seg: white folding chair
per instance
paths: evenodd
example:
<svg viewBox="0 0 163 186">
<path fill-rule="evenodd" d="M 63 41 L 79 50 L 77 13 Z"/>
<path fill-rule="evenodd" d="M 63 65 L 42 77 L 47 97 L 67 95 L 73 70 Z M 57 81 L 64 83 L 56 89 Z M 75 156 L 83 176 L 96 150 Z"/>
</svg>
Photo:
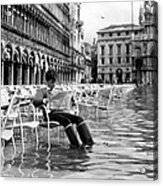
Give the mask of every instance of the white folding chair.
<svg viewBox="0 0 163 186">
<path fill-rule="evenodd" d="M 11 99 L 9 96 L 9 94 L 6 88 L 2 88 L 1 91 L 1 138 L 3 141 L 4 142 L 2 148 L 2 155 L 3 153 L 4 148 L 5 144 L 5 141 L 9 141 L 11 138 L 12 140 L 14 151 L 14 155 L 16 152 L 16 147 L 14 137 L 14 125 L 16 122 L 16 118 L 18 118 L 17 109 L 17 105 L 14 105 L 14 101 L 17 93 L 17 89 L 16 89 Z M 10 125 L 8 122 L 10 119 Z"/>
</svg>

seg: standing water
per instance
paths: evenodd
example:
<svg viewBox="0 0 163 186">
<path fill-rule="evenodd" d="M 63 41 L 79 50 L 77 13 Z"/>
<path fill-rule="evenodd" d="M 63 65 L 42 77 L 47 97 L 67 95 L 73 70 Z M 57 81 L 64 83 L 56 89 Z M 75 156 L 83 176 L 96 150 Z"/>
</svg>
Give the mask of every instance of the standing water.
<svg viewBox="0 0 163 186">
<path fill-rule="evenodd" d="M 13 150 L 12 143 L 7 145 L 4 151 L 5 159 L 2 159 L 2 176 L 9 177 L 32 177 L 55 178 L 80 178 L 97 179 L 120 180 L 154 180 L 157 176 L 157 134 L 158 130 L 156 93 L 154 88 L 148 86 L 135 89 L 121 98 L 111 101 L 108 113 L 104 110 L 100 110 L 96 120 L 91 109 L 92 116 L 86 116 L 84 112 L 88 112 L 85 107 L 81 112 L 86 119 L 89 119 L 89 127 L 95 142 L 95 145 L 90 150 L 69 149 L 65 143 L 56 144 L 52 145 L 51 151 L 47 153 L 47 147 L 43 136 L 43 131 L 40 131 L 40 141 L 43 141 L 39 144 L 39 148 L 37 151 L 35 145 L 35 140 L 30 129 L 26 129 L 27 135 L 25 145 L 25 152 L 22 152 L 20 139 L 17 139 L 17 151 L 15 155 L 13 155 Z"/>
</svg>

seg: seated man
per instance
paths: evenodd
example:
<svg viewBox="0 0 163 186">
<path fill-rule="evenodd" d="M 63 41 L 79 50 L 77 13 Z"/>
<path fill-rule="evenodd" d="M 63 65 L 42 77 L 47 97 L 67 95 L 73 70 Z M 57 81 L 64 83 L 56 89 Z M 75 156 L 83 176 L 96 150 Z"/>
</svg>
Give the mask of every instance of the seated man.
<svg viewBox="0 0 163 186">
<path fill-rule="evenodd" d="M 77 130 L 84 147 L 92 146 L 94 143 L 88 128 L 86 124 L 83 119 L 79 116 L 74 115 L 66 112 L 57 111 L 55 110 L 51 110 L 49 114 L 50 121 L 55 121 L 59 122 L 62 126 L 64 126 L 65 131 L 70 142 L 71 147 L 77 148 L 81 146 L 80 145 L 76 135 L 73 129 L 73 128 L 72 124 L 76 124 Z M 35 95 L 33 99 L 33 104 L 37 107 L 43 105 L 41 104 L 45 104 L 46 105 L 50 99 L 52 90 L 53 90 L 55 86 L 55 82 L 57 77 L 57 75 L 54 69 L 49 69 L 46 73 L 45 77 L 47 84 L 48 88 L 43 88 L 38 90 Z"/>
</svg>

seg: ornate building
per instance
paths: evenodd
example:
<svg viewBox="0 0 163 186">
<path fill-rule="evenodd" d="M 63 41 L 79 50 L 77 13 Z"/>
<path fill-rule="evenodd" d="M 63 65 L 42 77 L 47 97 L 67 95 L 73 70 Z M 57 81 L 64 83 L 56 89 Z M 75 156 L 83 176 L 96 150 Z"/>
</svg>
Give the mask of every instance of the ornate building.
<svg viewBox="0 0 163 186">
<path fill-rule="evenodd" d="M 84 42 L 84 48 L 85 62 L 85 70 L 84 74 L 86 82 L 90 82 L 92 78 L 92 71 L 91 56 L 91 46 L 92 48 L 91 44 L 87 43 L 89 42 Z"/>
<path fill-rule="evenodd" d="M 70 42 L 70 46 L 71 60 L 72 62 L 70 66 L 72 69 L 72 80 L 75 80 L 75 82 L 81 82 L 81 80 L 84 76 L 85 66 L 84 44 L 83 46 L 84 39 L 84 33 L 82 28 L 83 24 L 83 21 L 81 21 L 80 16 L 80 8 L 81 3 L 71 3 L 69 4 L 70 12 L 70 23 L 71 21 L 70 28 L 71 38 Z"/>
<path fill-rule="evenodd" d="M 137 36 L 133 35 L 132 39 L 132 43 L 133 51 L 132 55 L 134 59 L 134 68 L 133 73 L 139 83 L 149 84 L 153 84 L 153 83 L 157 84 L 158 80 L 158 7 L 157 3 L 153 1 L 145 1 L 144 3 L 144 7 L 140 9 L 140 14 L 139 18 L 140 24 L 143 28 L 142 32 L 138 35 Z"/>
<path fill-rule="evenodd" d="M 59 78 L 59 82 L 66 82 L 77 81 L 78 76 L 74 76 L 74 72 L 78 71 L 81 75 L 81 65 L 73 66 L 75 62 L 72 56 L 72 46 L 71 30 L 72 32 L 71 23 L 72 17 L 70 14 L 70 5 L 65 3 L 60 4 L 56 4 L 28 5 L 1 5 L 1 85 L 9 85 L 42 84 L 44 81 L 44 74 L 48 68 L 54 68 L 57 70 Z M 77 50 L 80 55 L 82 54 Z M 80 28 L 76 28 L 77 31 Z"/>
<path fill-rule="evenodd" d="M 91 64 L 92 68 L 91 71 L 92 81 L 93 83 L 97 83 L 97 43 L 95 39 L 96 38 L 94 38 L 91 49 Z"/>
<path fill-rule="evenodd" d="M 106 28 L 102 29 L 97 32 L 98 36 L 98 47 L 97 51 L 98 55 L 98 78 L 99 78 L 106 82 L 122 83 L 129 82 L 137 81 L 137 83 L 150 84 L 154 83 L 157 84 L 158 78 L 158 6 L 156 2 L 152 1 L 144 1 L 144 7 L 140 8 L 139 25 L 130 24 L 122 25 L 112 25 Z"/>
<path fill-rule="evenodd" d="M 100 79 L 104 82 L 115 83 L 127 83 L 132 82 L 132 77 L 133 59 L 131 55 L 132 49 L 131 41 L 131 37 L 134 33 L 134 35 L 139 35 L 142 31 L 142 27 L 132 24 L 124 24 L 120 25 L 112 25 L 103 29 L 102 29 L 97 32 L 98 36 L 97 52 L 98 56 L 98 79 Z"/>
</svg>

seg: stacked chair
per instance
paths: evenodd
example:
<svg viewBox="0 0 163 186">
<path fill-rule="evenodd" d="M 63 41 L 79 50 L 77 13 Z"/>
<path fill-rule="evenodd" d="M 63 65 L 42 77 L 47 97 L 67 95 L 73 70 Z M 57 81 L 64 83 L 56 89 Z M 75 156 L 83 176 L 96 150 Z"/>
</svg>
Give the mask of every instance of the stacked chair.
<svg viewBox="0 0 163 186">
<path fill-rule="evenodd" d="M 19 127 L 20 131 L 21 138 L 22 144 L 22 150 L 24 153 L 25 148 L 24 139 L 24 127 L 28 127 L 33 128 L 35 129 L 36 139 L 36 144 L 37 142 L 36 148 L 38 145 L 38 137 L 37 128 L 39 124 L 39 123 L 36 119 L 35 109 L 31 101 L 31 97 L 25 97 L 22 93 L 23 88 L 14 87 L 12 88 L 10 87 L 6 88 L 6 87 L 1 89 L 1 100 L 3 100 L 1 103 L 1 131 L 2 151 L 2 156 L 5 145 L 5 142 L 9 141 L 11 138 L 12 140 L 14 150 L 14 154 L 16 154 L 16 145 L 14 137 L 14 130 Z M 32 121 L 28 121 L 27 117 L 32 116 Z M 28 106 L 28 113 L 24 110 L 25 106 Z M 23 118 L 27 118 L 24 121 Z"/>
</svg>

